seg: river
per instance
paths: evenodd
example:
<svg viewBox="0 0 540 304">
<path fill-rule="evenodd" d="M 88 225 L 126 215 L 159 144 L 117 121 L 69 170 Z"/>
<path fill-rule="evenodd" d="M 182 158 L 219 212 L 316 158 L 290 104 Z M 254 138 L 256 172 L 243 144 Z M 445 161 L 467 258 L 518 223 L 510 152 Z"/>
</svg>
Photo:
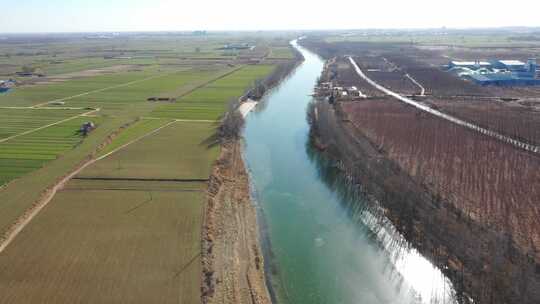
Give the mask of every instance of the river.
<svg viewBox="0 0 540 304">
<path fill-rule="evenodd" d="M 304 55 L 305 61 L 286 79 L 263 98 L 256 110 L 247 116 L 244 134 L 245 142 L 244 156 L 248 167 L 254 192 L 253 196 L 259 210 L 260 221 L 264 228 L 263 235 L 268 239 L 266 259 L 270 284 L 280 303 L 289 304 L 343 303 L 348 304 L 364 303 L 368 304 L 385 303 L 455 303 L 453 287 L 440 271 L 408 245 L 389 223 L 375 219 L 364 207 L 363 198 L 344 186 L 344 182 L 331 164 L 311 149 L 308 144 L 309 126 L 306 120 L 306 107 L 313 100 L 310 95 L 323 68 L 324 61 L 316 55 L 298 45 L 293 40 L 293 45 Z"/>
</svg>

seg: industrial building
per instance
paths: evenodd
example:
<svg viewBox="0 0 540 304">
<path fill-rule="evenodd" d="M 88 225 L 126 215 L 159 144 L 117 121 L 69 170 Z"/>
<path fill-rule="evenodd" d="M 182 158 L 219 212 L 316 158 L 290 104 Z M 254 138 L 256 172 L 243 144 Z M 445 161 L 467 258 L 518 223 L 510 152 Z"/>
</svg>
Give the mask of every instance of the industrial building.
<svg viewBox="0 0 540 304">
<path fill-rule="evenodd" d="M 516 86 L 540 85 L 540 78 L 538 74 L 536 59 L 529 59 L 527 63 L 517 60 L 494 60 L 489 62 L 485 61 L 451 61 L 448 65 L 448 71 L 462 78 L 470 80 L 480 85 Z"/>
</svg>

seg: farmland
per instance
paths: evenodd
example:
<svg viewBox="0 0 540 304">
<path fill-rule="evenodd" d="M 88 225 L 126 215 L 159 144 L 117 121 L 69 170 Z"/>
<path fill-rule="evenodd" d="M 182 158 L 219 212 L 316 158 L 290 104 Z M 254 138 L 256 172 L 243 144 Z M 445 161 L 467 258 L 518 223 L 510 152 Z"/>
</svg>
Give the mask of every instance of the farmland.
<svg viewBox="0 0 540 304">
<path fill-rule="evenodd" d="M 56 110 L 52 111 L 50 110 L 28 109 L 0 109 L 0 140 L 4 140 L 9 137 L 31 130 L 52 124 L 74 116 L 82 114 L 84 110 Z"/>
<path fill-rule="evenodd" d="M 256 81 L 270 74 L 275 66 L 290 61 L 287 39 L 278 39 L 271 35 L 263 38 L 237 34 L 224 34 L 201 37 L 189 34 L 147 35 L 128 34 L 124 37 L 104 39 L 71 34 L 58 35 L 12 36 L 0 42 L 0 79 L 15 79 L 17 85 L 7 94 L 0 95 L 0 186 L 0 238 L 2 242 L 21 226 L 4 251 L 0 251 L 0 294 L 9 302 L 70 303 L 84 301 L 96 302 L 165 303 L 201 303 L 201 230 L 209 176 L 220 150 L 215 134 L 221 117 L 229 108 L 229 102 L 243 95 Z M 228 51 L 222 48 L 227 43 L 245 43 L 256 46 L 248 49 Z M 85 137 L 78 132 L 84 122 L 93 122 L 97 127 Z M 278 56 L 265 61 L 272 48 L 279 48 Z M 83 170 L 64 181 L 67 174 L 79 168 Z M 37 214 L 29 223 L 24 220 L 28 214 Z M 64 185 L 56 192 L 50 192 L 57 183 Z M 43 200 L 52 193 L 51 201 Z"/>
<path fill-rule="evenodd" d="M 147 192 L 128 190 L 117 191 L 103 190 L 66 190 L 59 193 L 49 207 L 41 213 L 0 257 L 0 291 L 4 301 L 11 303 L 36 302 L 45 303 L 108 302 L 151 303 L 199 303 L 200 251 L 200 233 L 203 195 L 202 191 L 184 191 L 177 185 L 173 190 L 161 191 L 147 188 Z"/>
<path fill-rule="evenodd" d="M 262 65 L 252 66 L 250 65 L 236 71 L 224 77 L 209 83 L 201 88 L 181 98 L 177 103 L 162 105 L 156 108 L 150 115 L 154 117 L 181 119 L 217 120 L 220 116 L 227 109 L 228 103 L 232 98 L 243 95 L 247 88 L 253 84 L 254 80 L 262 78 L 267 75 L 272 71 L 273 67 L 268 65 Z"/>
<path fill-rule="evenodd" d="M 0 186 L 12 180 L 42 167 L 48 162 L 57 158 L 66 151 L 70 150 L 80 143 L 83 139 L 82 135 L 77 132 L 81 124 L 87 121 L 89 118 L 81 117 L 77 117 L 68 121 L 39 130 L 29 134 L 14 138 L 0 144 Z M 94 119 L 95 123 L 99 123 L 100 119 Z"/>
<path fill-rule="evenodd" d="M 205 140 L 211 136 L 215 128 L 215 124 L 204 122 L 177 122 L 159 131 L 156 135 L 146 137 L 136 143 L 131 145 L 96 163 L 82 172 L 77 178 L 92 178 L 115 179 L 135 178 L 144 179 L 199 179 L 204 180 L 208 178 L 212 162 L 217 158 L 218 147 L 207 147 Z"/>
<path fill-rule="evenodd" d="M 143 138 L 96 162 L 74 178 L 16 240 L 0 258 L 1 279 L 0 290 L 10 301 L 19 302 L 21 296 L 39 302 L 72 302 L 81 299 L 96 301 L 114 300 L 145 304 L 149 301 L 193 303 L 199 303 L 200 251 L 200 233 L 205 183 L 181 180 L 206 180 L 210 172 L 210 167 L 217 154 L 217 147 L 208 147 L 201 142 L 211 135 L 214 128 L 212 124 L 197 122 L 176 122 L 165 127 L 154 134 Z M 149 125 L 146 121 L 133 126 L 135 133 L 139 133 L 139 139 L 149 129 L 156 126 L 153 119 Z M 23 284 L 7 279 L 29 275 L 34 279 Z M 40 273 L 56 273 L 46 281 L 40 279 Z M 8 262 L 19 256 L 25 256 L 25 260 L 17 259 L 21 264 Z M 116 282 L 113 289 L 108 280 Z"/>
</svg>

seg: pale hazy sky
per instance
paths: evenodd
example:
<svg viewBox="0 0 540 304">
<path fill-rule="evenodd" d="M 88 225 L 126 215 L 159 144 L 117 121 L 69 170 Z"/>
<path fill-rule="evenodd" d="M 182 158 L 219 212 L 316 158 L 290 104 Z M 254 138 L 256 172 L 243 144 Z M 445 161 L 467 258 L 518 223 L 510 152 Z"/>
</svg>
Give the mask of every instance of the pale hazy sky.
<svg viewBox="0 0 540 304">
<path fill-rule="evenodd" d="M 0 0 L 0 32 L 63 32 L 96 31 L 227 30 L 319 29 L 390 28 L 460 27 L 540 26 L 540 0 L 487 1 L 483 0 L 454 0 L 448 1 L 426 0 L 405 0 L 401 1 L 379 0 L 333 0 L 329 1 L 281 0 L 256 1 L 252 0 L 224 0 L 218 1 L 198 0 L 25 0 Z"/>
</svg>

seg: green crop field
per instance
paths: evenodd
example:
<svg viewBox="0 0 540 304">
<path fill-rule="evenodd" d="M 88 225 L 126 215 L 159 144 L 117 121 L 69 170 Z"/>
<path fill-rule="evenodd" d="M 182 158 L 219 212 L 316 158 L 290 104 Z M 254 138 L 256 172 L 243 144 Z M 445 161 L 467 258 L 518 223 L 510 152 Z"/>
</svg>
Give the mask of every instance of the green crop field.
<svg viewBox="0 0 540 304">
<path fill-rule="evenodd" d="M 108 145 L 101 151 L 100 150 L 99 156 L 104 155 L 134 140 L 143 136 L 164 125 L 171 121 L 167 119 L 141 119 L 122 132 L 116 137 L 112 143 Z"/>
<path fill-rule="evenodd" d="M 185 96 L 173 104 L 167 104 L 157 107 L 150 115 L 156 117 L 182 119 L 216 120 L 221 116 L 226 109 L 228 101 L 232 98 L 240 97 L 244 93 L 246 89 L 252 85 L 254 81 L 267 75 L 272 71 L 274 67 L 270 65 L 251 65 L 238 70 L 231 74 L 215 81 Z"/>
<path fill-rule="evenodd" d="M 10 94 L 0 95 L 0 103 L 4 106 L 28 106 L 43 103 L 76 95 L 96 90 L 104 89 L 110 87 L 148 78 L 157 74 L 155 71 L 147 70 L 149 71 L 138 71 L 95 76 L 76 79 L 72 79 L 57 83 L 39 84 L 30 86 L 26 86 L 17 88 Z"/>
<path fill-rule="evenodd" d="M 162 129 L 155 134 L 144 138 L 134 143 L 85 169 L 77 178 L 112 178 L 116 179 L 131 178 L 160 179 L 208 179 L 211 165 L 216 158 L 219 150 L 215 147 L 208 147 L 205 140 L 213 134 L 215 128 L 214 124 L 201 122 L 176 122 Z"/>
<path fill-rule="evenodd" d="M 66 151 L 71 149 L 83 140 L 82 134 L 77 133 L 82 123 L 86 122 L 90 118 L 82 117 L 78 117 L 71 120 L 39 130 L 35 132 L 20 136 L 9 140 L 0 144 L 0 186 L 14 179 L 44 166 L 47 162 L 55 159 Z M 95 123 L 99 123 L 100 119 L 92 118 Z M 47 112 L 52 110 L 43 110 Z"/>
<path fill-rule="evenodd" d="M 239 97 L 258 79 L 266 76 L 274 69 L 273 65 L 244 65 L 249 59 L 262 60 L 273 48 L 275 59 L 290 57 L 286 39 L 275 40 L 273 35 L 258 37 L 236 33 L 197 36 L 182 34 L 120 34 L 109 39 L 73 34 L 12 37 L 6 42 L 0 39 L 0 79 L 16 79 L 16 86 L 8 94 L 0 94 L 0 233 L 8 231 L 40 198 L 44 191 L 92 156 L 105 157 L 88 166 L 67 183 L 0 255 L 0 303 L 200 303 L 201 263 L 200 259 L 202 215 L 211 169 L 220 151 L 213 136 L 230 99 Z M 82 122 L 93 121 L 98 127 L 85 138 L 77 133 Z M 257 47 L 239 51 L 227 51 L 221 48 L 230 43 L 248 43 Z M 177 99 L 173 100 L 149 101 L 150 97 Z M 33 75 L 15 74 L 32 69 Z M 100 108 L 87 116 L 79 115 Z"/>
<path fill-rule="evenodd" d="M 34 109 L 4 109 L 0 108 L 0 140 L 28 131 L 61 121 L 68 118 L 87 112 L 86 110 L 62 110 Z"/>
<path fill-rule="evenodd" d="M 211 69 L 209 70 L 192 70 L 169 73 L 164 73 L 156 77 L 130 85 L 113 88 L 104 91 L 98 92 L 75 98 L 69 100 L 68 105 L 76 107 L 88 107 L 101 108 L 105 110 L 110 109 L 123 109 L 127 105 L 131 105 L 134 103 L 147 103 L 148 97 L 157 97 L 169 95 L 168 97 L 174 97 L 182 92 L 182 89 L 190 88 L 191 85 L 211 80 L 219 75 L 220 69 Z"/>
</svg>

